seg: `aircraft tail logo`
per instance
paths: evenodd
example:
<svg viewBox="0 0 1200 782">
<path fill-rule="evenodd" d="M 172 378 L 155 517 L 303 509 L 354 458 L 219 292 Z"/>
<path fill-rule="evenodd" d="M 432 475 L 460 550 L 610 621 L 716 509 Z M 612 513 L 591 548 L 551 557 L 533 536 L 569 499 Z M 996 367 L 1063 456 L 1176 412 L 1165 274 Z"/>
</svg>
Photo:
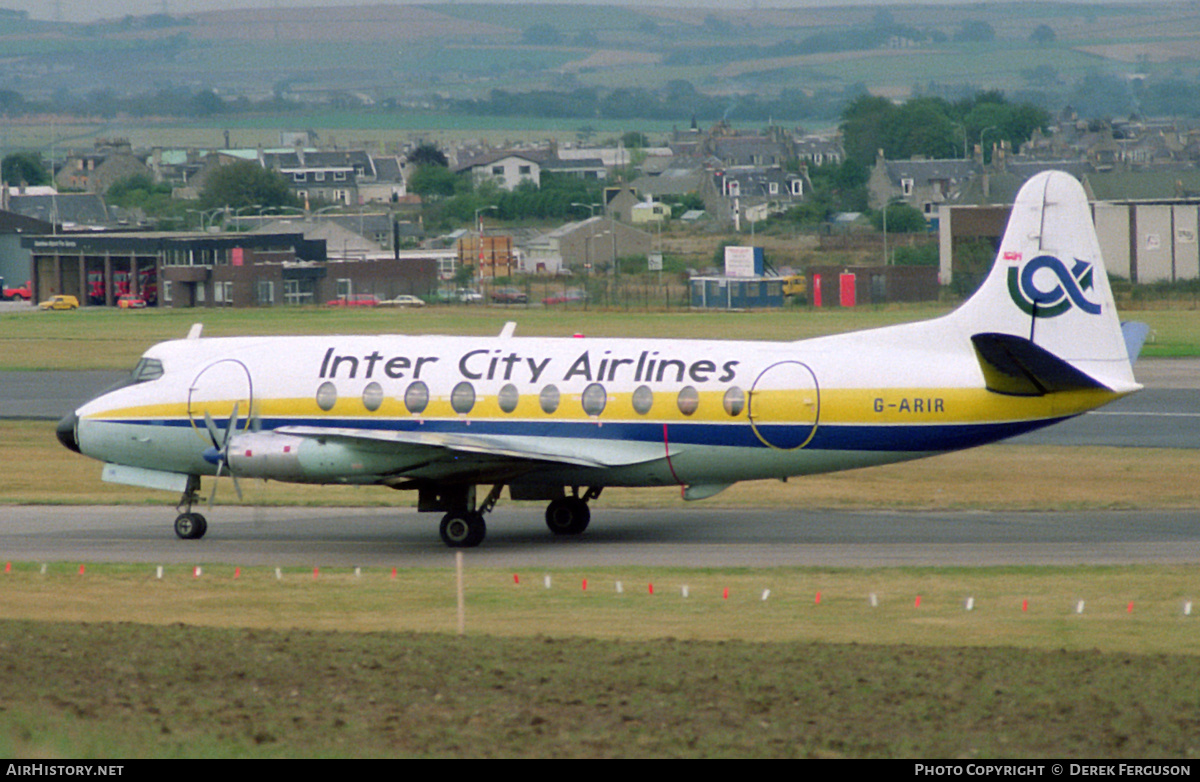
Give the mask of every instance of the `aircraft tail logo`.
<svg viewBox="0 0 1200 782">
<path fill-rule="evenodd" d="M 1092 263 L 1077 259 L 1069 271 L 1063 261 L 1051 255 L 1041 255 L 1034 258 L 1022 267 L 1016 266 L 1009 267 L 1007 277 L 1008 290 L 1012 301 L 1025 313 L 1038 318 L 1052 318 L 1067 312 L 1074 306 L 1091 315 L 1100 315 L 1102 307 L 1086 297 L 1084 291 L 1094 291 L 1094 267 Z M 1005 253 L 1005 260 L 1020 261 L 1020 253 Z M 1043 270 L 1053 276 L 1049 278 L 1047 274 L 1037 275 Z M 1038 287 L 1051 282 L 1049 288 Z"/>
</svg>

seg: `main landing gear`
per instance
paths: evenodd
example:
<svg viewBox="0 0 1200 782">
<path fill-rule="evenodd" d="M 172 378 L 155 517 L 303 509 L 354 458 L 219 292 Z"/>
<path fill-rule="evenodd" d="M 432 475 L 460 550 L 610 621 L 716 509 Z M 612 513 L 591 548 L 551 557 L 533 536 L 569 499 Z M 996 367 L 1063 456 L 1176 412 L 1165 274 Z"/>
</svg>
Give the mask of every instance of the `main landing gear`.
<svg viewBox="0 0 1200 782">
<path fill-rule="evenodd" d="M 478 546 L 486 536 L 486 525 L 483 515 L 493 509 L 503 488 L 503 484 L 495 484 L 480 506 L 474 510 L 470 508 L 474 495 L 474 489 L 459 493 L 455 496 L 456 506 L 442 517 L 439 529 L 440 535 L 446 546 L 453 548 L 469 548 Z"/>
<path fill-rule="evenodd" d="M 201 514 L 192 512 L 191 507 L 197 502 L 200 483 L 199 476 L 191 475 L 188 480 L 187 486 L 176 509 L 181 511 L 174 523 L 174 529 L 177 536 L 182 539 L 193 540 L 202 538 L 207 530 L 207 523 L 205 517 Z"/>
<path fill-rule="evenodd" d="M 545 516 L 548 528 L 556 535 L 578 535 L 585 531 L 590 521 L 589 501 L 598 497 L 601 492 L 601 488 L 589 488 L 581 498 L 578 493 L 578 486 L 572 495 L 560 497 L 550 502 L 547 508 Z"/>
<path fill-rule="evenodd" d="M 479 545 L 486 537 L 486 525 L 484 515 L 493 509 L 503 488 L 501 484 L 494 485 L 482 504 L 476 509 L 471 509 L 467 498 L 473 497 L 473 491 L 463 491 L 453 498 L 459 504 L 444 515 L 439 528 L 440 535 L 444 543 L 450 548 L 471 548 Z M 594 487 L 589 489 L 581 495 L 578 487 L 574 487 L 571 495 L 557 497 L 548 504 L 545 517 L 548 528 L 556 535 L 579 535 L 585 531 L 590 521 L 590 511 L 588 503 L 599 496 L 602 489 Z"/>
</svg>

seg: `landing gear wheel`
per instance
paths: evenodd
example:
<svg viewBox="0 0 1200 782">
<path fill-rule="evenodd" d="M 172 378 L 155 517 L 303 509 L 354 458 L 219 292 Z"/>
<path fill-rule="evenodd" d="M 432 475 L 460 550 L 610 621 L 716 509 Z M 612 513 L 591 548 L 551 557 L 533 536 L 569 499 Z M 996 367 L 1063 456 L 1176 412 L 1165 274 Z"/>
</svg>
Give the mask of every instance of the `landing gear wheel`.
<svg viewBox="0 0 1200 782">
<path fill-rule="evenodd" d="M 180 514 L 176 519 L 174 525 L 175 532 L 179 538 L 187 540 L 201 539 L 205 534 L 207 529 L 207 525 L 205 517 L 201 514 L 188 512 Z"/>
<path fill-rule="evenodd" d="M 486 534 L 486 525 L 482 514 L 478 512 L 452 512 L 445 515 L 441 522 L 439 532 L 444 543 L 450 548 L 469 548 L 478 546 L 483 540 Z"/>
<path fill-rule="evenodd" d="M 590 519 L 590 510 L 586 501 L 578 497 L 560 497 L 552 501 L 546 509 L 546 524 L 555 535 L 577 535 L 582 533 L 588 526 Z"/>
</svg>

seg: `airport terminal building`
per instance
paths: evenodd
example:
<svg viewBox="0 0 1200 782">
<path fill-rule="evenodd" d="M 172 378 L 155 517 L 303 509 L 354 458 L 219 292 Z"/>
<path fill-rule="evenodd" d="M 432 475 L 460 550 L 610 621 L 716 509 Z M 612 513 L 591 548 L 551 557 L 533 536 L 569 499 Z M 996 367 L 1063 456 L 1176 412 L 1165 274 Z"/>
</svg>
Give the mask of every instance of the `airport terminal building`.
<svg viewBox="0 0 1200 782">
<path fill-rule="evenodd" d="M 437 288 L 437 262 L 421 258 L 394 258 L 329 261 L 324 240 L 308 240 L 300 233 L 229 234 L 142 232 L 134 233 L 70 234 L 26 236 L 20 242 L 29 255 L 35 302 L 57 294 L 75 295 L 82 306 L 115 306 L 122 295 L 142 299 L 148 306 L 262 306 L 321 303 L 347 295 L 372 294 L 386 299 L 403 294 L 427 296 Z"/>
</svg>

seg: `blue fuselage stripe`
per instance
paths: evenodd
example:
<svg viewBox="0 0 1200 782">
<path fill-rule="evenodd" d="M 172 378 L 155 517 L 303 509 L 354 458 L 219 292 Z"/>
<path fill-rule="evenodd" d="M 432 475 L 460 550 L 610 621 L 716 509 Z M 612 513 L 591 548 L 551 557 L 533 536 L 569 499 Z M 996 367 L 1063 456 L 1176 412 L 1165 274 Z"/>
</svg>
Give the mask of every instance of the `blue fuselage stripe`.
<svg viewBox="0 0 1200 782">
<path fill-rule="evenodd" d="M 751 448 L 768 448 L 763 439 L 783 448 L 796 447 L 808 440 L 805 449 L 810 450 L 883 452 L 936 452 L 961 449 L 997 441 L 1057 423 L 1071 416 L 1047 419 L 961 424 L 880 425 L 876 424 L 821 424 L 809 440 L 812 427 L 783 424 L 761 424 L 757 428 L 762 440 L 748 423 L 722 424 L 703 422 L 667 422 L 666 436 L 672 445 L 700 445 Z M 255 421 L 262 432 L 289 426 L 307 427 L 502 436 L 545 437 L 659 443 L 664 441 L 664 422 L 608 421 L 509 421 L 490 419 L 436 419 L 324 418 L 265 418 Z M 122 419 L 121 423 L 189 427 L 192 423 L 185 419 Z"/>
</svg>

